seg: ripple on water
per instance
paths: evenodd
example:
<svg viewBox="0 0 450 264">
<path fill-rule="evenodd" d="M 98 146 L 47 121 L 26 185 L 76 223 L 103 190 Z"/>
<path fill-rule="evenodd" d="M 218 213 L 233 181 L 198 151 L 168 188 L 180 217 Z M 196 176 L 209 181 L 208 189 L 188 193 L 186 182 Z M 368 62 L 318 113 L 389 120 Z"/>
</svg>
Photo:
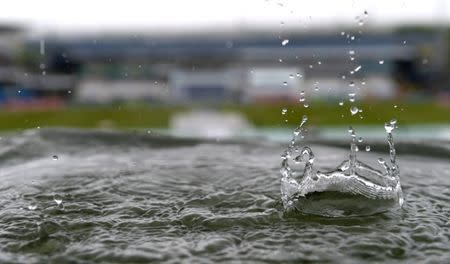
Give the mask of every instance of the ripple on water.
<svg viewBox="0 0 450 264">
<path fill-rule="evenodd" d="M 424 163 L 417 162 L 417 157 L 400 155 L 400 165 L 406 201 L 402 209 L 364 217 L 344 217 L 337 219 L 316 216 L 284 213 L 279 196 L 279 180 L 278 161 L 282 146 L 273 144 L 221 143 L 187 141 L 138 135 L 134 140 L 130 134 L 116 132 L 94 133 L 72 130 L 43 130 L 35 132 L 4 137 L 0 143 L 0 178 L 0 263 L 7 263 L 77 263 L 185 262 L 190 263 L 237 262 L 314 262 L 359 263 L 366 261 L 415 263 L 428 261 L 442 263 L 449 259 L 450 230 L 448 217 L 450 213 L 449 171 L 450 165 L 444 160 L 430 158 Z M 316 162 L 328 166 L 339 163 L 345 153 L 342 149 L 314 146 L 318 154 Z M 62 196 L 62 209 L 54 202 L 54 193 Z M 365 154 L 374 161 L 378 154 L 372 151 Z M 50 159 L 56 152 L 60 158 L 56 161 Z M 37 207 L 33 210 L 29 209 L 30 204 Z"/>
</svg>

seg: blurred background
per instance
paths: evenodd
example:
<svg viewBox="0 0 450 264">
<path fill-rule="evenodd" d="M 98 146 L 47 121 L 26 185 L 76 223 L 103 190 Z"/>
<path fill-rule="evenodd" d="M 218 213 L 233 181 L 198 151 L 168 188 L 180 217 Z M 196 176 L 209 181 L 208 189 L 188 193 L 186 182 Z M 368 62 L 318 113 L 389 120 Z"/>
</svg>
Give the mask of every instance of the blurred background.
<svg viewBox="0 0 450 264">
<path fill-rule="evenodd" d="M 3 2 L 0 13 L 0 130 L 7 131 L 49 127 L 118 128 L 192 136 L 220 137 L 269 134 L 273 137 L 292 135 L 285 132 L 298 124 L 304 114 L 308 115 L 312 130 L 325 137 L 334 137 L 351 124 L 383 137 L 383 123 L 392 118 L 397 118 L 405 136 L 450 139 L 450 1 L 442 0 L 416 1 L 282 1 L 262 0 L 240 1 L 73 1 L 19 1 Z"/>
</svg>

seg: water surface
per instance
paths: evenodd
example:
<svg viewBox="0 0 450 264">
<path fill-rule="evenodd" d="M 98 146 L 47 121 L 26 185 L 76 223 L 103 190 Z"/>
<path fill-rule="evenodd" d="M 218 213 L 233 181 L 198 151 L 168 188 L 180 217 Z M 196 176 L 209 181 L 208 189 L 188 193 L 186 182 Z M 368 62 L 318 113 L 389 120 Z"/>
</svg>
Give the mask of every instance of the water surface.
<svg viewBox="0 0 450 264">
<path fill-rule="evenodd" d="M 0 263 L 146 263 L 151 262 L 180 263 L 246 262 L 255 263 L 321 262 L 328 263 L 359 263 L 363 261 L 412 263 L 416 262 L 447 263 L 450 258 L 450 165 L 447 153 L 427 155 L 429 149 L 408 151 L 407 144 L 398 150 L 398 158 L 405 201 L 403 208 L 372 216 L 332 218 L 294 214 L 284 214 L 280 196 L 280 157 L 285 145 L 268 141 L 252 141 L 242 142 L 177 139 L 149 134 L 80 130 L 44 129 L 4 136 L 0 143 Z M 349 155 L 346 148 L 313 145 L 317 167 L 332 169 Z M 388 157 L 386 145 L 373 145 L 372 149 L 385 151 L 364 153 L 361 158 L 375 162 L 379 156 Z"/>
</svg>

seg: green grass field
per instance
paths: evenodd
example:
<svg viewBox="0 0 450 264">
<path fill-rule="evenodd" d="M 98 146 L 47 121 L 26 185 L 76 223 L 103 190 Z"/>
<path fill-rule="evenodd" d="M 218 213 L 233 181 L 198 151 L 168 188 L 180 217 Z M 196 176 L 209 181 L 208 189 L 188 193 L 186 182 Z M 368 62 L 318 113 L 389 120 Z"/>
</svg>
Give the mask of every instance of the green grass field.
<svg viewBox="0 0 450 264">
<path fill-rule="evenodd" d="M 304 113 L 308 115 L 310 124 L 319 126 L 324 125 L 330 126 L 335 125 L 369 125 L 382 124 L 386 121 L 395 118 L 402 124 L 406 125 L 429 124 L 450 124 L 450 106 L 428 103 L 369 102 L 354 104 L 364 111 L 353 116 L 349 112 L 350 103 L 345 102 L 344 106 L 340 106 L 335 102 L 312 102 L 308 109 L 299 104 L 285 105 L 237 105 L 215 106 L 214 109 L 222 111 L 242 113 L 255 127 L 277 127 L 296 126 Z M 92 128 L 106 126 L 121 128 L 168 128 L 170 117 L 175 113 L 196 108 L 194 107 L 168 106 L 156 106 L 137 104 L 135 105 L 86 106 L 70 106 L 59 110 L 31 112 L 24 111 L 18 112 L 0 111 L 0 130 L 17 130 L 40 127 L 73 127 Z M 289 111 L 283 116 L 281 111 L 284 107 Z"/>
</svg>

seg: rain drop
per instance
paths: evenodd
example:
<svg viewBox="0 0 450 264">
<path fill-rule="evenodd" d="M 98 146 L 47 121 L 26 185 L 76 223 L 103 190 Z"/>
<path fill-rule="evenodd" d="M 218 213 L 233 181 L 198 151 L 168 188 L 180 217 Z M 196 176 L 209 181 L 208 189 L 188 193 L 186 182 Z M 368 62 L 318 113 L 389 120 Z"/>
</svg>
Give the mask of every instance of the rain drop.
<svg viewBox="0 0 450 264">
<path fill-rule="evenodd" d="M 281 42 L 282 46 L 286 46 L 289 42 L 289 40 L 287 39 L 285 39 Z"/>
<path fill-rule="evenodd" d="M 281 112 L 283 116 L 284 115 L 285 115 L 287 111 L 286 107 L 285 109 L 284 107 Z"/>
<path fill-rule="evenodd" d="M 379 60 L 379 64 L 381 65 L 384 64 L 384 60 Z"/>
<path fill-rule="evenodd" d="M 53 155 L 52 158 L 55 162 L 57 160 L 60 158 L 56 155 Z"/>
<path fill-rule="evenodd" d="M 371 148 L 368 144 L 365 148 L 366 152 L 368 152 L 372 149 Z"/>
<path fill-rule="evenodd" d="M 344 102 L 342 101 L 340 101 L 339 104 L 341 106 L 343 106 Z"/>
<path fill-rule="evenodd" d="M 351 114 L 352 116 L 356 114 L 356 112 L 357 114 L 359 110 L 356 106 L 352 106 L 350 109 Z"/>
</svg>

